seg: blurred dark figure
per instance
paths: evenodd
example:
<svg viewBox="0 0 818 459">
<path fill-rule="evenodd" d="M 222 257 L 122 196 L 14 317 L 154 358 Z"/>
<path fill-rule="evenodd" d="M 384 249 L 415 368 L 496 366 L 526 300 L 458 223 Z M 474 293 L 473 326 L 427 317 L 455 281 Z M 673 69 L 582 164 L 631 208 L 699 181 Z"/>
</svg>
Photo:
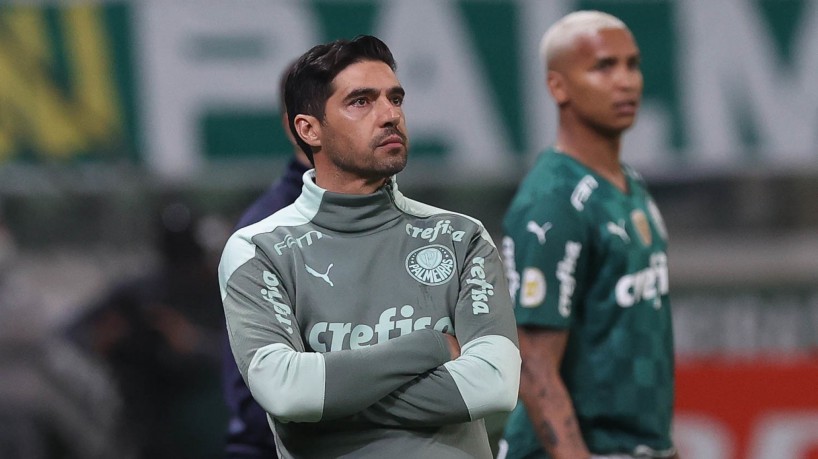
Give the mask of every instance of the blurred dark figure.
<svg viewBox="0 0 818 459">
<path fill-rule="evenodd" d="M 131 449 L 119 442 L 122 430 L 121 415 L 121 401 L 104 369 L 56 332 L 37 291 L 40 278 L 34 280 L 25 274 L 24 255 L 18 250 L 12 230 L 5 225 L 2 206 L 0 209 L 0 459 L 11 459 L 134 459 Z"/>
<path fill-rule="evenodd" d="M 226 415 L 221 399 L 219 382 L 220 332 L 224 323 L 214 261 L 202 244 L 201 223 L 186 204 L 172 203 L 162 208 L 157 243 L 162 262 L 155 271 L 116 286 L 99 303 L 92 306 L 72 331 L 72 335 L 79 343 L 109 366 L 124 401 L 128 430 L 142 458 L 200 459 L 221 456 Z"/>
</svg>

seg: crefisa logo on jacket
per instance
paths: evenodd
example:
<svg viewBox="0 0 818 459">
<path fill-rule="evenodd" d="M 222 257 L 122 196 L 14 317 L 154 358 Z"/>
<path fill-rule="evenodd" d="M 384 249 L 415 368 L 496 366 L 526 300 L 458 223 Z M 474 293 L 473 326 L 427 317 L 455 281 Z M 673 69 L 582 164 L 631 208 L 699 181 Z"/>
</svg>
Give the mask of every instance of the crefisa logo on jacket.
<svg viewBox="0 0 818 459">
<path fill-rule="evenodd" d="M 444 284 L 452 278 L 455 270 L 455 266 L 454 257 L 450 249 L 441 245 L 435 244 L 419 248 L 411 252 L 406 258 L 405 265 L 408 273 L 415 279 L 423 284 L 432 286 Z"/>
</svg>

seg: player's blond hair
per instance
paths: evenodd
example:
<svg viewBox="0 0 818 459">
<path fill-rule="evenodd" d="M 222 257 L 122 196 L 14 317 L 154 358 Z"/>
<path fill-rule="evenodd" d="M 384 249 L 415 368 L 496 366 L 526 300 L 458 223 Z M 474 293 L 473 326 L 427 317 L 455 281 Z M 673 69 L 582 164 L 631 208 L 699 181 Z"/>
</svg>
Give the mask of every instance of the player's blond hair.
<svg viewBox="0 0 818 459">
<path fill-rule="evenodd" d="M 563 17 L 551 26 L 545 33 L 540 44 L 540 56 L 546 69 L 550 69 L 554 57 L 572 44 L 577 37 L 586 34 L 594 34 L 603 29 L 620 29 L 629 30 L 626 24 L 618 18 L 610 14 L 594 10 L 583 10 L 570 13 Z"/>
</svg>

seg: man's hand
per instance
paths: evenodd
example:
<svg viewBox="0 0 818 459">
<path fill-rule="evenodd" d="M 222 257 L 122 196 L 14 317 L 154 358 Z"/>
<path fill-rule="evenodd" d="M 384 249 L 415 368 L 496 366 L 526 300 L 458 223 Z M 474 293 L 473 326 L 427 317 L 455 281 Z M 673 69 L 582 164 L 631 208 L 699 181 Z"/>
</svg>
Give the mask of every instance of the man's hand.
<svg viewBox="0 0 818 459">
<path fill-rule="evenodd" d="M 455 360 L 457 358 L 461 355 L 460 346 L 456 338 L 448 333 L 444 333 L 444 336 L 447 342 L 451 356 L 451 360 Z"/>
</svg>

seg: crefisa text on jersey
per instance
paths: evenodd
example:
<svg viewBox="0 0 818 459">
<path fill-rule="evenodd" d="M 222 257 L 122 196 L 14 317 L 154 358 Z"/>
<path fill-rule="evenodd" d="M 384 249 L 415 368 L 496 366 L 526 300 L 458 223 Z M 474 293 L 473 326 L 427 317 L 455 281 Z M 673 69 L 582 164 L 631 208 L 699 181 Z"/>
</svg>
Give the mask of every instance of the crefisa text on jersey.
<svg viewBox="0 0 818 459">
<path fill-rule="evenodd" d="M 667 256 L 664 252 L 657 252 L 650 255 L 650 266 L 638 272 L 621 277 L 617 283 L 615 289 L 617 303 L 620 307 L 628 308 L 644 300 L 652 301 L 654 309 L 660 309 L 662 305 L 662 296 L 669 293 L 669 278 Z"/>
<path fill-rule="evenodd" d="M 567 241 L 565 248 L 565 256 L 557 265 L 556 277 L 560 282 L 558 311 L 564 317 L 568 317 L 571 313 L 571 307 L 573 294 L 576 286 L 576 281 L 574 275 L 576 268 L 576 264 L 582 250 L 582 244 L 575 241 Z"/>
<path fill-rule="evenodd" d="M 414 238 L 418 238 L 432 242 L 436 240 L 439 235 L 446 234 L 451 234 L 452 241 L 461 242 L 466 231 L 456 231 L 451 225 L 451 220 L 438 220 L 434 227 L 426 228 L 416 227 L 409 223 L 406 224 L 406 234 Z"/>
<path fill-rule="evenodd" d="M 264 283 L 267 288 L 260 291 L 262 298 L 272 304 L 275 312 L 275 316 L 278 321 L 289 334 L 293 334 L 292 321 L 290 317 L 292 313 L 292 309 L 287 305 L 278 301 L 278 299 L 282 299 L 282 295 L 279 289 L 280 282 L 274 274 L 268 271 L 263 271 L 262 276 Z"/>
<path fill-rule="evenodd" d="M 485 258 L 479 257 L 475 257 L 472 262 L 472 265 L 469 272 L 472 277 L 466 280 L 466 283 L 475 287 L 471 291 L 472 307 L 474 315 L 489 313 L 488 299 L 494 295 L 494 286 L 485 280 L 486 278 L 484 267 Z"/>
<path fill-rule="evenodd" d="M 454 334 L 452 320 L 448 317 L 439 318 L 432 326 L 432 317 L 424 316 L 415 318 L 415 308 L 410 305 L 403 305 L 398 312 L 397 307 L 386 308 L 380 315 L 378 323 L 374 325 L 333 322 L 318 322 L 311 327 L 308 334 L 308 342 L 312 349 L 318 352 L 337 351 L 345 349 L 356 349 L 384 342 L 390 339 L 410 333 L 414 331 L 431 327 L 438 331 Z M 399 312 L 401 319 L 395 319 Z"/>
</svg>

